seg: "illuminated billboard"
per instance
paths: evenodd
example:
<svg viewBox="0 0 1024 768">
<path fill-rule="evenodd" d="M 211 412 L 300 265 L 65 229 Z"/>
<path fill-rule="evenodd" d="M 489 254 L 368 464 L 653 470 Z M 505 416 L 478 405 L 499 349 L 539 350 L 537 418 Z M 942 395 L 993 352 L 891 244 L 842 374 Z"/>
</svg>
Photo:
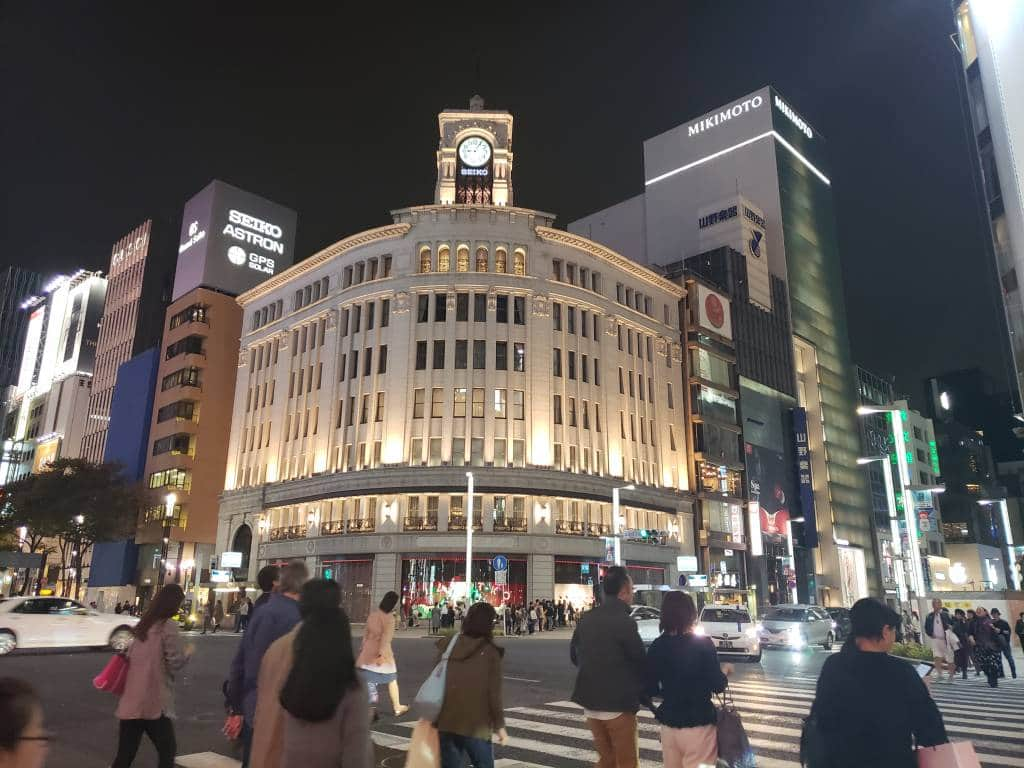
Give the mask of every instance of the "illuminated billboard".
<svg viewBox="0 0 1024 768">
<path fill-rule="evenodd" d="M 173 301 L 200 285 L 233 295 L 239 295 L 293 265 L 297 214 L 292 210 L 218 180 L 214 180 L 186 203 L 183 215 L 173 293 Z"/>
</svg>

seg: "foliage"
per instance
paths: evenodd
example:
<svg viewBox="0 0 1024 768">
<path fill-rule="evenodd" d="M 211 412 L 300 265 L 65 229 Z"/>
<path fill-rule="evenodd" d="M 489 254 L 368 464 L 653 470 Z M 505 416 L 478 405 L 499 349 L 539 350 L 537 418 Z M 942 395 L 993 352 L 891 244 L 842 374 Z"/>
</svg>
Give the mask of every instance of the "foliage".
<svg viewBox="0 0 1024 768">
<path fill-rule="evenodd" d="M 929 647 L 913 642 L 908 643 L 895 643 L 889 653 L 894 656 L 916 660 L 929 661 L 933 661 L 933 655 L 932 651 Z"/>
</svg>

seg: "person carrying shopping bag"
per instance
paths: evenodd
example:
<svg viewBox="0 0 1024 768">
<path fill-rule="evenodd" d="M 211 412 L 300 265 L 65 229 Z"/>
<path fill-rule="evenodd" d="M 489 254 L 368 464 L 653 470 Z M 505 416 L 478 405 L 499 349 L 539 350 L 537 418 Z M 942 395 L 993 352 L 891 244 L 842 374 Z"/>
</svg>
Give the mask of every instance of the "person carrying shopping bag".
<svg viewBox="0 0 1024 768">
<path fill-rule="evenodd" d="M 134 639 L 128 652 L 128 669 L 124 690 L 115 712 L 119 725 L 118 749 L 111 768 L 128 768 L 132 765 L 145 732 L 157 750 L 159 768 L 174 768 L 176 753 L 176 741 L 173 723 L 175 712 L 173 687 L 176 673 L 184 667 L 191 655 L 191 649 L 183 646 L 177 623 L 173 619 L 185 597 L 180 585 L 172 584 L 162 587 L 134 629 Z"/>
</svg>

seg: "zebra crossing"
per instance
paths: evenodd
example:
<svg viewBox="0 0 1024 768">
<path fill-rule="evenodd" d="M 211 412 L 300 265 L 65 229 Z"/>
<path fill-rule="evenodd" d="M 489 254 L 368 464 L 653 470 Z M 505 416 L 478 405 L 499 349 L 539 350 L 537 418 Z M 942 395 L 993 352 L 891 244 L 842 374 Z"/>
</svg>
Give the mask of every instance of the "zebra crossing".
<svg viewBox="0 0 1024 768">
<path fill-rule="evenodd" d="M 1024 680 L 1003 680 L 997 690 L 990 689 L 983 678 L 962 678 L 953 683 L 933 682 L 931 691 L 942 713 L 950 740 L 971 740 L 983 766 L 1006 766 L 1024 768 Z M 799 742 L 803 716 L 807 715 L 814 696 L 816 679 L 809 676 L 792 676 L 781 680 L 758 677 L 743 677 L 730 683 L 730 692 L 742 718 L 760 768 L 799 768 Z M 505 710 L 509 744 L 495 747 L 496 768 L 589 768 L 598 760 L 580 706 L 568 701 L 554 701 L 539 705 L 510 707 Z M 639 739 L 641 768 L 661 766 L 660 728 L 649 711 L 639 713 Z M 373 737 L 378 744 L 400 750 L 407 749 L 415 719 L 376 724 Z"/>
</svg>

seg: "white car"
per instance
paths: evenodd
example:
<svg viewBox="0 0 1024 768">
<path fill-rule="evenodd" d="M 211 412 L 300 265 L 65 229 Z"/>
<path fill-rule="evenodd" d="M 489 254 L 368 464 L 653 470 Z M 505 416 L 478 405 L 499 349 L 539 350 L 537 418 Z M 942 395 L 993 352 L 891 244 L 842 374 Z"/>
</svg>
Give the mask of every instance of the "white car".
<svg viewBox="0 0 1024 768">
<path fill-rule="evenodd" d="M 115 650 L 124 650 L 132 639 L 132 627 L 138 622 L 138 618 L 116 614 L 105 614 L 91 609 L 72 599 L 47 596 L 33 597 L 17 597 L 0 600 L 0 656 L 8 654 L 17 648 L 37 648 L 91 646 L 107 646 Z"/>
<path fill-rule="evenodd" d="M 661 616 L 660 611 L 656 608 L 641 605 L 637 605 L 632 607 L 630 615 L 633 620 L 637 622 L 639 632 L 642 640 L 645 646 L 650 645 L 661 634 L 660 625 L 660 620 Z"/>
<path fill-rule="evenodd" d="M 761 661 L 761 651 L 759 633 L 759 627 L 752 622 L 748 611 L 744 606 L 709 604 L 702 608 L 696 632 L 711 638 L 719 655 L 735 655 L 744 656 L 753 661 Z"/>
</svg>

